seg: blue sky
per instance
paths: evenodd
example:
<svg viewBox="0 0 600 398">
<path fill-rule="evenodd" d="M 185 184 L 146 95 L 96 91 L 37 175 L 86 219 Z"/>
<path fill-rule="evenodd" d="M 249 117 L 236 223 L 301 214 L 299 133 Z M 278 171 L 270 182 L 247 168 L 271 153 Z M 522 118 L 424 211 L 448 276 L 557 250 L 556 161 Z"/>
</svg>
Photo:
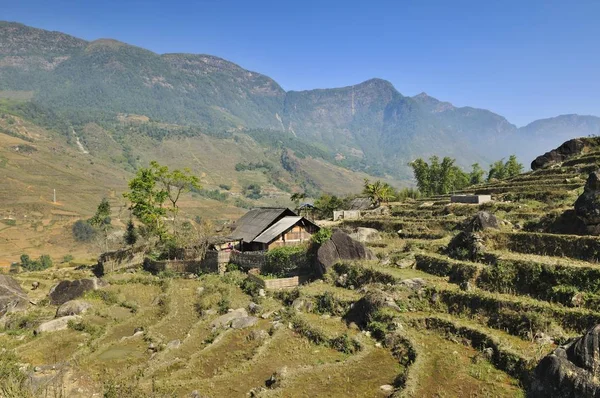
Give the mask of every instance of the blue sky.
<svg viewBox="0 0 600 398">
<path fill-rule="evenodd" d="M 536 119 L 570 113 L 600 115 L 600 1 L 400 1 L 318 1 L 308 0 L 250 1 L 215 0 L 195 1 L 132 1 L 0 0 L 0 19 L 20 22 L 37 27 L 65 32 L 86 39 L 113 38 L 160 53 L 171 52 L 205 53 L 219 56 L 272 77 L 287 90 L 295 90 L 347 86 L 375 77 L 390 80 L 403 95 L 414 95 L 424 91 L 437 98 L 462 106 L 468 105 L 493 110 L 520 126 Z"/>
</svg>

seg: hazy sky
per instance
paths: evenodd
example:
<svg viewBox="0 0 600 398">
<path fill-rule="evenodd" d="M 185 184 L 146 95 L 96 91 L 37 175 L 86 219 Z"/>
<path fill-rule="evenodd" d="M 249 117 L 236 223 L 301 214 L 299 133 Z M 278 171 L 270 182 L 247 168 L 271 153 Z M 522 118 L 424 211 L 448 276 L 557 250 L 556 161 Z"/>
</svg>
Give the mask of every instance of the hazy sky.
<svg viewBox="0 0 600 398">
<path fill-rule="evenodd" d="M 600 115 L 600 1 L 427 1 L 342 1 L 284 0 L 274 1 L 240 0 L 176 1 L 0 0 L 0 19 L 20 22 L 37 27 L 65 32 L 85 39 L 113 38 L 160 53 L 171 52 L 205 53 L 219 56 L 272 77 L 287 90 L 295 90 L 347 86 L 375 77 L 390 80 L 403 95 L 414 95 L 424 91 L 433 96 L 460 106 L 466 105 L 490 109 L 520 126 L 536 119 L 570 113 Z"/>
</svg>

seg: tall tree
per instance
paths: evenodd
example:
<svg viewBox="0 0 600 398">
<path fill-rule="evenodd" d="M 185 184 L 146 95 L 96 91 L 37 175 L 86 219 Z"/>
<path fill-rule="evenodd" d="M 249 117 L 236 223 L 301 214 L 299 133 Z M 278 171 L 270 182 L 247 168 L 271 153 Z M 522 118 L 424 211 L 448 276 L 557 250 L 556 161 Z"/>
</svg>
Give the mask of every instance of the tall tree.
<svg viewBox="0 0 600 398">
<path fill-rule="evenodd" d="M 363 193 L 369 196 L 373 205 L 378 206 L 383 202 L 388 202 L 395 197 L 395 193 L 393 188 L 387 183 L 383 183 L 382 181 L 378 180 L 373 183 L 370 182 L 369 179 L 365 179 L 363 187 Z"/>
<path fill-rule="evenodd" d="M 471 185 L 475 185 L 483 183 L 484 179 L 483 177 L 485 173 L 478 163 L 474 163 L 472 166 L 472 170 L 469 174 L 469 184 Z"/>
<path fill-rule="evenodd" d="M 148 168 L 140 168 L 135 176 L 129 183 L 129 191 L 123 194 L 131 203 L 132 214 L 143 223 L 151 234 L 159 237 L 161 241 L 167 237 L 168 233 L 164 223 L 164 218 L 169 211 L 173 214 L 173 227 L 176 234 L 176 218 L 179 211 L 178 202 L 182 194 L 194 188 L 200 189 L 199 179 L 191 174 L 189 169 L 178 170 L 180 169 L 170 170 L 167 166 L 163 166 L 153 160 Z M 172 204 L 167 209 L 164 205 L 167 200 Z"/>
<path fill-rule="evenodd" d="M 110 213 L 111 208 L 110 204 L 106 198 L 103 198 L 97 208 L 95 215 L 90 219 L 89 223 L 93 226 L 99 229 L 103 233 L 104 241 L 104 251 L 108 250 L 108 236 L 109 232 L 112 227 Z"/>
</svg>

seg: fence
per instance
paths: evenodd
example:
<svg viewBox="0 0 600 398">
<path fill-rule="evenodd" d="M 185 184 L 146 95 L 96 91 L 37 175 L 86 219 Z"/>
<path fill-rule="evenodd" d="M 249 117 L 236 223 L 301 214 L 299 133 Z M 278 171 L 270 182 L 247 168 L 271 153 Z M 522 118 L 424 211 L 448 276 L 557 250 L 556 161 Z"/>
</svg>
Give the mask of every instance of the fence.
<svg viewBox="0 0 600 398">
<path fill-rule="evenodd" d="M 231 251 L 229 262 L 237 265 L 244 269 L 258 268 L 262 268 L 266 261 L 266 252 L 247 252 Z"/>
<path fill-rule="evenodd" d="M 265 289 L 271 289 L 273 290 L 278 289 L 291 288 L 296 287 L 303 283 L 307 282 L 309 280 L 309 276 L 301 275 L 287 278 L 265 279 L 255 275 L 251 274 L 247 276 L 253 280 Z"/>
<path fill-rule="evenodd" d="M 143 265 L 146 248 L 145 246 L 141 246 L 137 247 L 129 248 L 104 253 L 100 255 L 97 266 L 101 274 L 118 271 L 124 269 L 139 267 Z"/>
</svg>

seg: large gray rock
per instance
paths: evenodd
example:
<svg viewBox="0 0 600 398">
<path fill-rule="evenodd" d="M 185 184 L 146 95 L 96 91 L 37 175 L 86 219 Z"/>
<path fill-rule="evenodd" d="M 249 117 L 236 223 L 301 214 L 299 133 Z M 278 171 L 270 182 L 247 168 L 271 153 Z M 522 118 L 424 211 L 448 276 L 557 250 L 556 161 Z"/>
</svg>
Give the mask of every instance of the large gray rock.
<svg viewBox="0 0 600 398">
<path fill-rule="evenodd" d="M 52 321 L 45 322 L 39 325 L 34 331 L 35 334 L 38 334 L 46 332 L 51 332 L 63 330 L 67 329 L 69 321 L 76 321 L 82 318 L 76 314 L 71 316 L 67 316 L 51 320 Z"/>
<path fill-rule="evenodd" d="M 29 303 L 29 299 L 25 291 L 24 291 L 16 280 L 9 276 L 0 274 L 0 318 L 10 312 L 23 311 L 27 309 Z"/>
<path fill-rule="evenodd" d="M 249 316 L 245 308 L 240 308 L 235 310 L 234 310 L 223 315 L 215 319 L 211 324 L 212 327 L 217 327 L 226 328 L 230 326 L 233 321 L 240 318 L 245 318 Z"/>
<path fill-rule="evenodd" d="M 253 326 L 254 325 L 258 322 L 258 318 L 251 316 L 246 316 L 248 317 L 243 317 L 235 319 L 231 322 L 231 328 L 236 329 L 241 329 Z"/>
<path fill-rule="evenodd" d="M 578 218 L 583 221 L 586 226 L 587 232 L 595 235 L 600 234 L 600 170 L 598 170 L 589 174 L 583 193 L 579 197 L 575 203 L 575 212 Z"/>
<path fill-rule="evenodd" d="M 537 398 L 545 397 L 552 398 L 583 397 L 600 397 L 600 383 L 598 379 L 600 367 L 600 325 L 596 325 L 587 331 L 582 337 L 556 349 L 549 355 L 542 359 L 536 368 L 530 390 L 530 396 Z"/>
<path fill-rule="evenodd" d="M 61 305 L 57 310 L 56 314 L 56 318 L 73 315 L 79 315 L 84 313 L 92 307 L 92 305 L 84 301 L 80 300 L 71 300 Z"/>
<path fill-rule="evenodd" d="M 52 288 L 49 293 L 50 302 L 54 305 L 61 305 L 71 300 L 78 298 L 88 291 L 95 290 L 107 285 L 107 284 L 100 279 L 96 278 L 92 278 L 88 279 L 82 279 L 70 281 L 66 280 L 60 282 Z"/>
<path fill-rule="evenodd" d="M 462 260 L 477 261 L 482 257 L 486 250 L 483 235 L 479 232 L 467 232 L 463 231 L 452 238 L 446 249 L 446 253 L 451 257 Z"/>
<path fill-rule="evenodd" d="M 585 142 L 580 139 L 573 139 L 565 142 L 557 148 L 538 157 L 531 163 L 531 169 L 535 170 L 554 164 L 562 162 L 570 157 L 580 155 L 585 147 Z"/>
<path fill-rule="evenodd" d="M 499 229 L 499 224 L 497 219 L 494 214 L 490 213 L 486 211 L 479 211 L 470 219 L 466 223 L 464 229 L 467 232 L 477 232 L 482 231 L 488 229 Z"/>
<path fill-rule="evenodd" d="M 333 265 L 342 260 L 373 260 L 375 257 L 372 252 L 361 243 L 353 239 L 347 234 L 340 230 L 336 230 L 333 234 L 331 238 L 320 247 L 317 252 L 317 271 L 323 274 Z"/>
<path fill-rule="evenodd" d="M 371 228 L 362 227 L 358 227 L 355 231 L 348 235 L 351 237 L 351 238 L 359 242 L 370 242 L 374 241 L 381 240 L 381 234 L 377 229 Z"/>
</svg>

